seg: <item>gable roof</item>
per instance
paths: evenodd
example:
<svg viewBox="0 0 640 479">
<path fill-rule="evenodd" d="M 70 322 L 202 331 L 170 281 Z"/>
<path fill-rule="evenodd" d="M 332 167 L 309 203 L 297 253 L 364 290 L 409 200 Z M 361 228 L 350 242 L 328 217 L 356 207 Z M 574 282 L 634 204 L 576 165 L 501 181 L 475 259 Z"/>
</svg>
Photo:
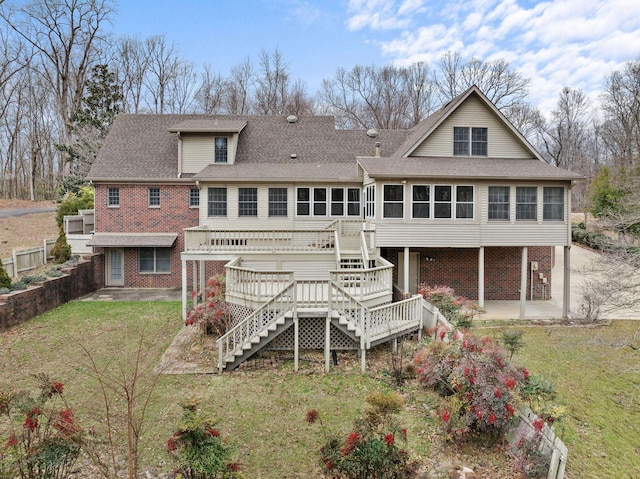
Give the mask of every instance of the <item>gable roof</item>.
<svg viewBox="0 0 640 479">
<path fill-rule="evenodd" d="M 480 90 L 475 84 L 463 93 L 453 99 L 437 111 L 418 124 L 412 129 L 412 133 L 400 147 L 395 151 L 393 156 L 398 157 L 408 157 L 463 103 L 472 95 L 477 96 L 483 103 L 506 127 L 523 147 L 530 152 L 533 158 L 546 163 L 546 162 L 529 142 L 511 123 L 502 113 Z"/>
<path fill-rule="evenodd" d="M 380 140 L 382 154 L 391 155 L 407 137 L 409 130 L 380 130 L 378 138 L 369 138 L 364 130 L 336 130 L 333 117 L 323 116 L 302 116 L 293 124 L 282 116 L 222 115 L 121 114 L 117 117 L 87 177 L 93 181 L 137 180 L 141 181 L 168 180 L 178 181 L 178 130 L 184 135 L 205 133 L 217 131 L 222 127 L 233 130 L 241 128 L 234 165 L 218 165 L 228 169 L 224 174 L 230 177 L 237 173 L 239 177 L 250 174 L 248 165 L 272 165 L 259 167 L 265 178 L 281 178 L 290 171 L 296 178 L 306 169 L 309 180 L 315 177 L 317 169 L 307 169 L 309 165 L 326 165 L 322 168 L 324 177 L 334 177 L 330 165 L 350 165 L 350 177 L 355 179 L 357 171 L 354 157 L 372 155 L 375 150 L 375 143 Z M 200 179 L 215 178 L 220 172 L 207 168 L 198 175 Z M 347 170 L 334 168 L 342 174 Z"/>
</svg>

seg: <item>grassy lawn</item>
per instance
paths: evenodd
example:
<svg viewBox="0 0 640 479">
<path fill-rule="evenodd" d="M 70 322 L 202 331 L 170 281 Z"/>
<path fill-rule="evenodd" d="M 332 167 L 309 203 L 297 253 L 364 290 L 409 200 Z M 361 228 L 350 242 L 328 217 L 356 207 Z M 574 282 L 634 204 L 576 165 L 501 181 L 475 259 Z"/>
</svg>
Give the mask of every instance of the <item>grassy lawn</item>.
<svg viewBox="0 0 640 479">
<path fill-rule="evenodd" d="M 304 423 L 304 416 L 309 409 L 318 409 L 327 429 L 345 437 L 353 421 L 362 411 L 364 400 L 371 391 L 391 389 L 390 380 L 384 375 L 386 351 L 383 351 L 376 370 L 363 375 L 343 362 L 327 376 L 308 367 L 301 373 L 293 373 L 290 363 L 273 370 L 228 373 L 223 375 L 161 375 L 150 404 L 141 446 L 143 468 L 150 466 L 162 467 L 167 459 L 164 447 L 181 412 L 178 401 L 197 396 L 206 410 L 219 419 L 218 427 L 237 447 L 238 457 L 248 478 L 306 478 L 321 477 L 316 454 L 323 441 L 321 426 Z M 632 337 L 640 324 L 619 322 L 610 327 L 597 329 L 565 328 L 524 328 L 525 348 L 516 354 L 517 361 L 553 381 L 568 412 L 567 418 L 556 428 L 570 450 L 568 478 L 640 477 L 640 353 L 618 344 Z M 44 372 L 65 383 L 65 392 L 82 423 L 100 425 L 101 407 L 96 381 L 89 372 L 85 347 L 99 365 L 114 373 L 128 368 L 126 357 L 130 358 L 143 334 L 144 364 L 152 369 L 181 327 L 179 303 L 124 303 L 75 301 L 0 335 L 0 388 L 33 388 L 34 381 L 29 374 Z M 502 452 L 492 451 L 479 457 L 473 448 L 444 446 L 437 440 L 434 413 L 438 398 L 410 383 L 401 390 L 407 406 L 402 418 L 409 431 L 409 451 L 425 464 L 424 471 L 438 471 L 443 474 L 428 477 L 446 477 L 446 465 L 464 463 L 482 471 L 482 477 L 512 477 L 505 473 L 507 462 Z M 152 374 L 146 374 L 139 385 L 144 389 L 151 381 Z M 499 329 L 486 329 L 482 333 L 499 336 Z"/>
<path fill-rule="evenodd" d="M 521 328 L 526 345 L 514 356 L 514 360 L 524 365 L 533 373 L 541 374 L 555 385 L 558 395 L 558 401 L 567 407 L 567 415 L 555 429 L 569 449 L 568 478 L 623 478 L 640 477 L 640 350 L 635 350 L 628 345 L 640 346 L 640 321 L 615 321 L 608 327 L 589 328 L 579 327 L 533 327 Z M 499 336 L 502 329 L 484 330 L 484 334 Z"/>
</svg>

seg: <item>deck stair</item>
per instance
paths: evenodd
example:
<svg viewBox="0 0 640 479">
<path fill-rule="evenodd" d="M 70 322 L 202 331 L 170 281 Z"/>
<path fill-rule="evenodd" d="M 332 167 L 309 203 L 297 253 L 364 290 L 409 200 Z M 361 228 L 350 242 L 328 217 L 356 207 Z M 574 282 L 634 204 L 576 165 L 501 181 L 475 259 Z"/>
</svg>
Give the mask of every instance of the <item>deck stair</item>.
<svg viewBox="0 0 640 479">
<path fill-rule="evenodd" d="M 319 282 L 329 293 L 324 304 L 320 304 L 317 298 L 306 300 L 295 280 L 285 286 L 280 292 L 249 315 L 218 340 L 218 370 L 232 370 L 261 350 L 282 333 L 293 326 L 296 318 L 301 322 L 306 317 L 322 317 L 330 319 L 330 323 L 352 339 L 363 351 L 381 343 L 410 332 L 421 330 L 423 323 L 421 304 L 422 298 L 418 296 L 395 303 L 369 308 L 352 296 L 339 285 L 331 281 Z"/>
</svg>

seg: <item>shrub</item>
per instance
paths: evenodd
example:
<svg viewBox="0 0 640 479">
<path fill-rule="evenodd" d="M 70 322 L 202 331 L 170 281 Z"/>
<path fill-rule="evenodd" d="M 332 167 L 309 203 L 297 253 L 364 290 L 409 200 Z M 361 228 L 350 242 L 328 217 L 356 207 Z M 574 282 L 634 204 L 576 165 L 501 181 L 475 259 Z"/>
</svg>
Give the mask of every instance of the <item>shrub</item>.
<svg viewBox="0 0 640 479">
<path fill-rule="evenodd" d="M 63 274 L 61 270 L 56 268 L 51 268 L 47 270 L 46 269 L 45 274 L 49 277 L 54 278 L 63 276 Z"/>
<path fill-rule="evenodd" d="M 455 341 L 447 344 L 441 343 L 434 343 L 417 355 L 415 361 L 418 368 L 418 376 L 424 385 L 437 391 L 446 398 L 446 405 L 440 413 L 443 429 L 448 438 L 462 438 L 475 434 L 491 441 L 497 440 L 512 422 L 519 400 L 518 392 L 528 377 L 528 371 L 511 366 L 505 358 L 502 350 L 496 347 L 488 337 L 481 340 L 468 335 L 463 341 Z"/>
<path fill-rule="evenodd" d="M 215 428 L 215 424 L 205 417 L 198 409 L 196 401 L 190 401 L 181 405 L 183 412 L 176 431 L 167 441 L 167 450 L 170 456 L 177 466 L 176 476 L 185 479 L 193 479 L 240 478 L 240 463 L 232 461 L 233 450 L 222 437 L 220 431 Z"/>
<path fill-rule="evenodd" d="M 15 291 L 24 290 L 28 288 L 28 285 L 21 280 L 12 284 L 10 289 L 13 291 Z"/>
<path fill-rule="evenodd" d="M 4 267 L 4 266 L 0 260 L 0 287 L 9 288 L 11 285 L 11 279 Z"/>
<path fill-rule="evenodd" d="M 430 286 L 421 283 L 417 292 L 433 305 L 437 307 L 441 314 L 456 328 L 467 329 L 471 328 L 473 318 L 478 311 L 466 298 L 456 295 L 452 287 L 442 285 Z"/>
<path fill-rule="evenodd" d="M 512 360 L 513 354 L 519 350 L 524 346 L 524 342 L 522 340 L 523 331 L 504 331 L 502 334 L 502 342 L 505 349 L 510 353 L 509 360 Z"/>
<path fill-rule="evenodd" d="M 52 256 L 53 255 L 55 263 L 60 264 L 64 263 L 71 258 L 71 246 L 67 243 L 66 239 L 66 235 L 61 227 L 59 235 L 54 246 L 51 251 Z"/>
<path fill-rule="evenodd" d="M 11 425 L 9 436 L 4 442 L 5 451 L 9 451 L 3 459 L 0 471 L 11 477 L 17 476 L 23 479 L 58 478 L 68 477 L 80 453 L 84 436 L 82 429 L 75 421 L 73 412 L 63 396 L 64 384 L 52 380 L 43 374 L 35 376 L 39 383 L 40 390 L 38 395 L 24 392 L 0 392 L 0 413 L 6 417 Z"/>
<path fill-rule="evenodd" d="M 368 406 L 363 417 L 355 421 L 353 429 L 345 439 L 341 440 L 336 436 L 325 436 L 325 443 L 320 451 L 320 461 L 325 475 L 332 478 L 356 479 L 360 478 L 383 479 L 400 479 L 417 477 L 417 464 L 409 459 L 409 455 L 405 448 L 400 448 L 399 444 L 407 445 L 407 431 L 399 426 L 396 416 L 402 410 L 403 404 L 402 398 L 396 393 L 375 392 L 366 399 Z M 320 420 L 316 410 L 307 412 L 306 421 L 312 423 Z"/>
<path fill-rule="evenodd" d="M 195 325 L 200 327 L 204 334 L 212 334 L 218 337 L 224 335 L 229 329 L 231 325 L 231 311 L 225 300 L 226 283 L 224 275 L 218 275 L 210 278 L 207 282 L 207 288 L 202 302 L 188 312 L 185 322 L 186 326 Z"/>
<path fill-rule="evenodd" d="M 21 278 L 21 281 L 26 284 L 30 285 L 37 282 L 41 282 L 46 280 L 46 276 L 41 274 L 36 274 L 38 275 L 26 275 Z"/>
<path fill-rule="evenodd" d="M 11 291 L 11 289 L 6 287 L 0 287 L 0 295 L 10 293 Z"/>
<path fill-rule="evenodd" d="M 63 229 L 64 220 L 64 216 L 69 215 L 76 215 L 80 209 L 94 209 L 94 189 L 88 186 L 80 187 L 77 192 L 67 192 L 62 200 L 59 204 L 56 213 L 56 221 L 59 228 Z"/>
</svg>

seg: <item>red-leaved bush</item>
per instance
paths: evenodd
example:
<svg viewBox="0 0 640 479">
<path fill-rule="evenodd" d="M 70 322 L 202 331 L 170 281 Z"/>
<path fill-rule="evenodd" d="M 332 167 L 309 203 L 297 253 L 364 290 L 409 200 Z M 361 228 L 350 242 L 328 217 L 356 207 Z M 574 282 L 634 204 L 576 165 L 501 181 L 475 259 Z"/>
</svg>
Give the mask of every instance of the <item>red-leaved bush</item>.
<svg viewBox="0 0 640 479">
<path fill-rule="evenodd" d="M 462 341 L 454 341 L 450 343 L 435 342 L 419 352 L 414 359 L 419 379 L 426 387 L 435 389 L 438 393 L 447 398 L 445 408 L 439 413 L 445 432 L 451 437 L 463 437 L 475 432 L 496 440 L 512 421 L 520 399 L 518 391 L 527 380 L 525 370 L 511 366 L 505 358 L 504 352 L 495 345 L 489 338 L 480 339 L 467 335 Z"/>
<path fill-rule="evenodd" d="M 207 282 L 207 287 L 204 296 L 199 304 L 188 312 L 185 325 L 189 326 L 196 325 L 202 330 L 204 334 L 211 334 L 218 337 L 223 335 L 227 332 L 231 325 L 231 314 L 229 306 L 225 301 L 225 296 L 226 284 L 224 275 L 218 275 L 210 278 Z M 194 291 L 193 296 L 197 295 Z"/>
</svg>

